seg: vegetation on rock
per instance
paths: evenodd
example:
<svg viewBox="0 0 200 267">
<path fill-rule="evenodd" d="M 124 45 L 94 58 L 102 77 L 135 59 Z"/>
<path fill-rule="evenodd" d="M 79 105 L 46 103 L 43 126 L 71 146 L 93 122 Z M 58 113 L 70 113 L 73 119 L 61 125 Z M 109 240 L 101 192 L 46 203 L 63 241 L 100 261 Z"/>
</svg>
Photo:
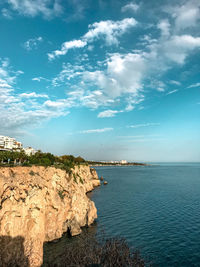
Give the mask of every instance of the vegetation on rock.
<svg viewBox="0 0 200 267">
<path fill-rule="evenodd" d="M 76 240 L 69 242 L 62 254 L 57 256 L 57 258 L 44 259 L 44 267 L 51 267 L 55 266 L 58 267 L 77 266 L 82 267 L 87 266 L 110 267 L 124 267 L 122 266 L 131 267 L 145 267 L 145 262 L 141 257 L 138 251 L 130 247 L 127 242 L 124 238 L 110 238 L 106 240 L 97 238 L 94 236 L 87 236 L 83 234 L 82 236 L 76 237 Z"/>
<path fill-rule="evenodd" d="M 71 155 L 55 156 L 53 154 L 49 153 L 43 153 L 40 151 L 33 155 L 27 156 L 23 151 L 19 152 L 5 151 L 0 151 L 0 165 L 3 166 L 16 166 L 14 165 L 30 166 L 35 165 L 49 167 L 47 166 L 52 166 L 68 171 L 66 172 L 70 172 L 72 168 L 76 165 L 83 164 L 85 164 L 85 161 L 81 156 L 75 157 Z"/>
</svg>

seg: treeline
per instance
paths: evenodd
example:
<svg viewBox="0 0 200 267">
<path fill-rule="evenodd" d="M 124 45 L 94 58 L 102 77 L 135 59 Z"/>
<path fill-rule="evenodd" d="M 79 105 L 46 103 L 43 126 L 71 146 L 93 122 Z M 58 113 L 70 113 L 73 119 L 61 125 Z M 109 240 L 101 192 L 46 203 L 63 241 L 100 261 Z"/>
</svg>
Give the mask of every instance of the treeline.
<svg viewBox="0 0 200 267">
<path fill-rule="evenodd" d="M 43 153 L 39 151 L 33 155 L 27 156 L 24 152 L 24 151 L 17 152 L 7 151 L 0 151 L 0 162 L 1 166 L 12 166 L 16 165 L 29 166 L 33 165 L 46 166 L 53 166 L 68 170 L 68 169 L 72 168 L 76 165 L 81 164 L 86 164 L 85 160 L 81 157 L 80 156 L 76 157 L 72 155 L 70 155 L 56 156 L 50 153 Z"/>
</svg>

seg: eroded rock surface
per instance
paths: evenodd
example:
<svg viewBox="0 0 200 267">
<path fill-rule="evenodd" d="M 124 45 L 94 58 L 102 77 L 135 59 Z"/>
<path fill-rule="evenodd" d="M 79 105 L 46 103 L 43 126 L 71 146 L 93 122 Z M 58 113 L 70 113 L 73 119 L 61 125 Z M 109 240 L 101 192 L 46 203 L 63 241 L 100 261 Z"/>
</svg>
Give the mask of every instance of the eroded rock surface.
<svg viewBox="0 0 200 267">
<path fill-rule="evenodd" d="M 8 168 L 4 167 L 0 168 L 0 241 L 4 239 L 4 248 L 5 248 L 5 239 L 8 240 L 6 246 L 10 247 L 8 243 L 23 240 L 24 252 L 24 265 L 20 262 L 20 266 L 31 266 L 32 267 L 41 266 L 43 255 L 43 242 L 60 238 L 64 232 L 69 229 L 72 235 L 76 235 L 81 233 L 81 227 L 92 224 L 97 215 L 97 211 L 94 203 L 87 197 L 86 193 L 90 191 L 96 186 L 101 185 L 95 170 L 91 169 L 87 166 L 77 166 L 73 169 L 71 174 L 67 173 L 63 170 L 52 167 L 45 168 L 45 167 L 34 166 L 32 167 L 14 167 Z M 4 260 L 0 265 L 6 264 L 6 259 L 12 257 L 12 250 L 9 254 L 7 249 L 5 249 L 5 255 L 0 255 L 0 262 L 2 257 Z"/>
</svg>

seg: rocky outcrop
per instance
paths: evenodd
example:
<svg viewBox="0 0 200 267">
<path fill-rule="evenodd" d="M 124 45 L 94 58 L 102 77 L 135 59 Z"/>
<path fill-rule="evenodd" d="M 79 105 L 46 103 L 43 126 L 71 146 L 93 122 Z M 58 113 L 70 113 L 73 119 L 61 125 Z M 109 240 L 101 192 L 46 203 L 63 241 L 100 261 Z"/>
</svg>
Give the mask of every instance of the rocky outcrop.
<svg viewBox="0 0 200 267">
<path fill-rule="evenodd" d="M 0 263 L 1 266 L 6 266 L 6 259 L 12 258 L 12 249 L 9 254 L 5 246 L 5 239 L 11 241 L 13 246 L 15 241 L 23 240 L 24 252 L 24 261 L 20 262 L 19 266 L 31 266 L 32 267 L 41 266 L 43 255 L 43 242 L 60 238 L 65 231 L 69 230 L 73 236 L 81 233 L 81 227 L 92 224 L 97 215 L 97 211 L 94 203 L 87 197 L 86 193 L 100 184 L 96 171 L 86 166 L 77 166 L 69 173 L 63 170 L 52 167 L 47 167 L 33 166 L 31 167 L 12 167 L 8 168 L 4 167 L 0 168 L 0 241 L 4 240 L 5 255 L 0 255 L 0 262 L 2 257 L 4 261 Z M 9 241 L 6 244 L 9 248 Z M 27 265 L 27 259 L 30 264 Z"/>
</svg>

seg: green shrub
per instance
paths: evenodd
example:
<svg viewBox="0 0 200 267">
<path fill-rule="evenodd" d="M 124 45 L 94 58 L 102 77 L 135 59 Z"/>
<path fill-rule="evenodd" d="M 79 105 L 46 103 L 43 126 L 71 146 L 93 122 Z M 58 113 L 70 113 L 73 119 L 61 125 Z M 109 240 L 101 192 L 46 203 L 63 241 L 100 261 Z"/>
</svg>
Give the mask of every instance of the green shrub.
<svg viewBox="0 0 200 267">
<path fill-rule="evenodd" d="M 64 191 L 65 190 L 60 190 L 59 189 L 58 194 L 61 199 L 62 200 L 63 200 L 65 196 Z"/>
<path fill-rule="evenodd" d="M 34 174 L 36 173 L 32 170 L 28 173 L 32 176 L 36 175 Z"/>
<path fill-rule="evenodd" d="M 79 180 L 80 178 L 80 183 L 83 184 L 84 184 L 84 182 L 82 178 L 80 176 Z"/>
<path fill-rule="evenodd" d="M 76 174 L 73 173 L 74 183 L 75 181 L 78 185 L 77 178 Z"/>
</svg>

